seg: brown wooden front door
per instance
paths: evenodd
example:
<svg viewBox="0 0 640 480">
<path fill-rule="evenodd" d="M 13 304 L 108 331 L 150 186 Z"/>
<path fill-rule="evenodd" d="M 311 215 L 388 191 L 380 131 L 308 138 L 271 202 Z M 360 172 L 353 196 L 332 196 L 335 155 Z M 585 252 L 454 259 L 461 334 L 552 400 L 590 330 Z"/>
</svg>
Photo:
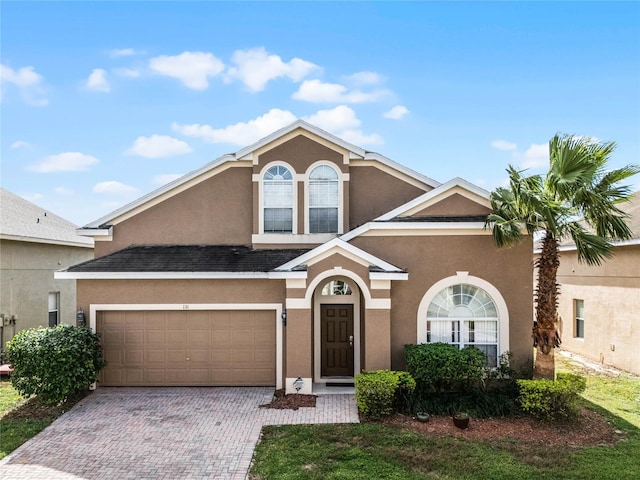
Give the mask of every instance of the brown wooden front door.
<svg viewBox="0 0 640 480">
<path fill-rule="evenodd" d="M 354 340 L 353 333 L 354 329 L 353 304 L 321 304 L 321 373 L 322 377 L 341 376 L 353 377 L 354 373 L 354 353 L 353 344 Z"/>
</svg>

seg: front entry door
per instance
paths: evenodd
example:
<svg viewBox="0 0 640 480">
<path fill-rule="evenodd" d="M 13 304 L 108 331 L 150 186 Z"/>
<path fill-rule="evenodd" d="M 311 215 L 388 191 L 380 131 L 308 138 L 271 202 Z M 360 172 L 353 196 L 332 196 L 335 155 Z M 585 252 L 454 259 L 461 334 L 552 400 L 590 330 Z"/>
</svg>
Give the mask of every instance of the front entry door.
<svg viewBox="0 0 640 480">
<path fill-rule="evenodd" d="M 353 304 L 321 304 L 321 376 L 326 377 L 338 376 L 349 377 L 354 376 L 354 352 L 353 345 L 354 339 L 353 335 L 354 329 Z"/>
</svg>

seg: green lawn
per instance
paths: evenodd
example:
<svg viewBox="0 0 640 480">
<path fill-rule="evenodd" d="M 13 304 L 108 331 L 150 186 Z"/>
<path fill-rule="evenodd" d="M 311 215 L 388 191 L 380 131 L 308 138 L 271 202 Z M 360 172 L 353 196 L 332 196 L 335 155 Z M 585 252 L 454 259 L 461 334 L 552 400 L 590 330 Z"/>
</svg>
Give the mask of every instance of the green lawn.
<svg viewBox="0 0 640 480">
<path fill-rule="evenodd" d="M 39 403 L 36 398 L 25 400 L 16 392 L 9 381 L 0 381 L 0 459 L 1 459 L 48 426 L 77 400 L 73 399 L 71 403 L 55 406 L 46 406 Z"/>
<path fill-rule="evenodd" d="M 612 446 L 580 448 L 559 447 L 506 439 L 498 441 L 473 441 L 461 438 L 428 436 L 378 424 L 312 425 L 265 427 L 261 441 L 256 449 L 251 475 L 253 479 L 519 479 L 588 479 L 637 480 L 640 476 L 640 379 L 636 377 L 613 378 L 590 376 L 584 396 L 586 405 L 600 412 L 619 429 L 623 431 L 625 439 Z M 574 368 L 558 355 L 558 371 L 570 371 Z"/>
</svg>

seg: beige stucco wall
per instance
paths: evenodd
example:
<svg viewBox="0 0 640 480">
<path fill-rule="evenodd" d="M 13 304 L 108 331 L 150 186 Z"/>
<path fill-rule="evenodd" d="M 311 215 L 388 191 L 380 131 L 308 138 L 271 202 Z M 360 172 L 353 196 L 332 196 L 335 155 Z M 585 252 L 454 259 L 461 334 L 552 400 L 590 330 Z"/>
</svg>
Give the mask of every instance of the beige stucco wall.
<svg viewBox="0 0 640 480">
<path fill-rule="evenodd" d="M 487 215 L 491 213 L 491 209 L 467 198 L 460 194 L 456 193 L 412 215 L 417 217 L 424 216 L 444 216 L 467 215 Z"/>
<path fill-rule="evenodd" d="M 77 247 L 28 242 L 0 240 L 0 312 L 6 316 L 16 315 L 18 319 L 14 329 L 11 325 L 4 327 L 3 342 L 8 341 L 17 331 L 38 326 L 48 326 L 48 294 L 52 292 L 60 292 L 60 323 L 75 324 L 77 308 L 76 299 L 76 282 L 72 280 L 54 280 L 54 272 L 67 267 L 93 258 L 93 248 Z"/>
<path fill-rule="evenodd" d="M 490 283 L 501 292 L 507 306 L 510 320 L 509 349 L 513 354 L 513 365 L 525 367 L 532 363 L 531 329 L 532 325 L 532 262 L 530 254 L 532 247 L 530 239 L 511 249 L 497 249 L 490 234 L 473 236 L 453 235 L 424 237 L 419 236 L 357 237 L 351 243 L 409 272 L 409 281 L 392 281 L 391 296 L 391 366 L 395 369 L 405 369 L 404 345 L 417 342 L 417 323 L 418 307 L 427 290 L 438 281 L 454 275 L 459 271 L 465 271 Z"/>
<path fill-rule="evenodd" d="M 558 311 L 561 319 L 560 328 L 563 348 L 598 362 L 638 374 L 640 373 L 640 245 L 617 248 L 615 257 L 608 260 L 600 267 L 592 267 L 578 263 L 575 252 L 562 252 L 558 277 L 560 288 Z M 574 303 L 575 299 L 584 300 L 584 339 L 576 338 Z"/>
<path fill-rule="evenodd" d="M 350 195 L 349 220 L 351 230 L 396 208 L 425 193 L 425 191 L 414 186 L 373 166 L 359 166 L 350 168 Z"/>
<path fill-rule="evenodd" d="M 250 244 L 253 222 L 251 208 L 253 193 L 251 174 L 251 166 L 230 168 L 120 223 L 113 227 L 113 241 L 96 241 L 96 257 L 120 250 L 134 244 L 138 245 L 197 244 L 239 245 Z"/>
</svg>

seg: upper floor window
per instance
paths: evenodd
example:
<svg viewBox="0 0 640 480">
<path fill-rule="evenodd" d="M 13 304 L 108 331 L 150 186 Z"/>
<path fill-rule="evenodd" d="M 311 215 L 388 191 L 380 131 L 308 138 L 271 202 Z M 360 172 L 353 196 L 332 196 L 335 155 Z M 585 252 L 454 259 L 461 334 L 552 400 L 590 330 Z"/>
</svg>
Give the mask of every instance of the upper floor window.
<svg viewBox="0 0 640 480">
<path fill-rule="evenodd" d="M 309 233 L 338 233 L 339 184 L 338 175 L 334 169 L 327 165 L 320 165 L 312 170 L 309 176 Z"/>
<path fill-rule="evenodd" d="M 265 173 L 263 179 L 264 233 L 292 233 L 293 223 L 293 177 L 290 171 L 285 167 L 280 165 L 276 165 L 268 169 Z"/>
<path fill-rule="evenodd" d="M 464 284 L 456 284 L 448 287 L 440 291 L 433 299 L 429 305 L 427 313 L 426 343 L 442 342 L 452 344 L 462 348 L 469 346 L 475 347 L 486 353 L 488 366 L 497 366 L 498 346 L 498 314 L 496 306 L 491 297 L 483 290 L 472 285 Z"/>
</svg>

